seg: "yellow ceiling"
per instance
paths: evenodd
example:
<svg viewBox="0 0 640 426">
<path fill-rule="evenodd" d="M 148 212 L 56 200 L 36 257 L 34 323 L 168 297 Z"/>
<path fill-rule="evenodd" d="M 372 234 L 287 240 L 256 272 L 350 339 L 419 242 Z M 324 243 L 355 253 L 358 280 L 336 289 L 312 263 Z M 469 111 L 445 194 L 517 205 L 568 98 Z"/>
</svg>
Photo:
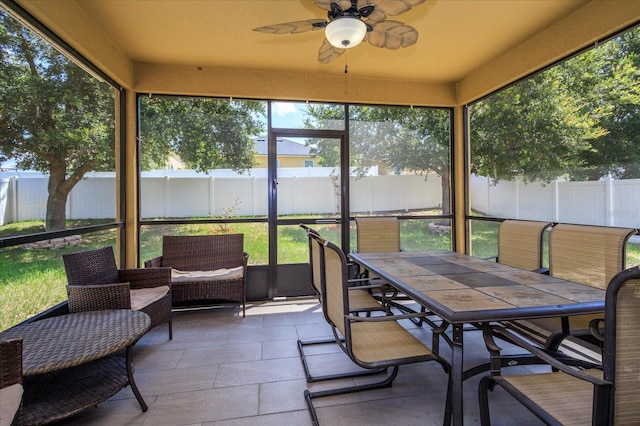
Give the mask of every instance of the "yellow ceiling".
<svg viewBox="0 0 640 426">
<path fill-rule="evenodd" d="M 219 77 L 206 79 L 212 87 L 223 80 L 234 86 L 241 84 L 243 80 L 234 80 L 233 75 L 241 76 L 249 84 L 263 84 L 275 75 L 273 84 L 290 97 L 321 97 L 321 93 L 302 93 L 305 83 L 324 85 L 334 98 L 340 94 L 336 91 L 331 93 L 330 86 L 349 78 L 358 89 L 350 89 L 349 96 L 389 84 L 406 85 L 407 93 L 426 86 L 426 93 L 442 91 L 434 96 L 434 103 L 461 103 L 480 96 L 627 26 L 640 21 L 640 0 L 430 0 L 393 19 L 415 27 L 420 35 L 416 44 L 400 50 L 382 49 L 363 43 L 325 66 L 317 61 L 318 50 L 324 37 L 322 30 L 296 34 L 274 35 L 251 31 L 255 27 L 284 22 L 326 17 L 326 11 L 316 6 L 312 0 L 16 0 L 28 11 L 125 87 L 144 90 L 179 91 L 180 84 L 195 87 L 186 91 L 204 91 L 206 87 L 187 81 L 198 77 L 190 72 L 197 69 L 214 70 Z M 300 87 L 300 96 L 286 90 L 286 80 Z M 168 67 L 189 72 L 158 73 Z M 228 95 L 242 95 L 242 89 L 228 89 Z M 215 93 L 224 94 L 224 87 L 215 87 Z M 348 76 L 344 75 L 345 61 L 349 66 Z"/>
</svg>

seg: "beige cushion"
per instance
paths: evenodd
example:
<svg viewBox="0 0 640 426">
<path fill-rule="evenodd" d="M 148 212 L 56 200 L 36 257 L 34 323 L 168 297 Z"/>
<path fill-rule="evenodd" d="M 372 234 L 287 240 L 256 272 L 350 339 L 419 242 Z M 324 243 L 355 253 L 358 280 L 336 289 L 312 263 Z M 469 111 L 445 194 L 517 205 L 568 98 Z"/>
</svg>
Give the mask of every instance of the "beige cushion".
<svg viewBox="0 0 640 426">
<path fill-rule="evenodd" d="M 130 289 L 131 301 L 131 310 L 139 310 L 164 297 L 169 291 L 169 286 L 157 286 L 159 287 L 136 289 Z"/>
<path fill-rule="evenodd" d="M 10 426 L 19 407 L 22 398 L 23 388 L 21 384 L 17 383 L 5 388 L 0 389 L 0 426 Z"/>
<path fill-rule="evenodd" d="M 220 269 L 209 271 L 183 271 L 175 269 L 172 269 L 172 282 L 183 282 L 209 280 L 229 280 L 242 278 L 243 274 L 243 266 L 239 266 L 231 269 Z"/>
</svg>

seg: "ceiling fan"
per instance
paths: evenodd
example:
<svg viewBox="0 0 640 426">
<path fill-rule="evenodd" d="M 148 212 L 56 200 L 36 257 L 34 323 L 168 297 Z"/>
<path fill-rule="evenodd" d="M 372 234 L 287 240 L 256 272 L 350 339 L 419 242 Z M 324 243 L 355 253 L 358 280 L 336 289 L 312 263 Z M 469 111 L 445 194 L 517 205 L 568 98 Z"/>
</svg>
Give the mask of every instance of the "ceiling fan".
<svg viewBox="0 0 640 426">
<path fill-rule="evenodd" d="M 346 49 L 354 47 L 365 39 L 373 46 L 382 48 L 395 49 L 412 45 L 417 41 L 418 33 L 413 27 L 397 21 L 386 20 L 387 16 L 394 16 L 407 12 L 412 8 L 425 2 L 425 0 L 314 0 L 317 6 L 328 11 L 328 20 L 318 19 L 312 19 L 276 24 L 255 28 L 254 31 L 273 34 L 295 34 L 325 28 L 325 38 L 319 50 L 318 61 L 324 64 L 337 58 L 344 53 Z"/>
</svg>

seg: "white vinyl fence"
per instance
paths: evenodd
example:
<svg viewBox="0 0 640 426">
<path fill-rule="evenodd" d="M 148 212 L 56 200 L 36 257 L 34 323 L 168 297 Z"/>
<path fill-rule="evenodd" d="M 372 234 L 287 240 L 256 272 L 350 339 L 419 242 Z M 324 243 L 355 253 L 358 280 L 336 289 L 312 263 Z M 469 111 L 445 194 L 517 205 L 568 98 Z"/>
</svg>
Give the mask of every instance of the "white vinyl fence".
<svg viewBox="0 0 640 426">
<path fill-rule="evenodd" d="M 489 216 L 586 224 L 640 228 L 640 179 L 626 180 L 607 179 L 595 182 L 569 182 L 558 180 L 548 184 L 503 181 L 496 184 L 485 177 L 472 176 L 470 189 L 472 209 Z M 267 178 L 265 169 L 253 169 L 250 175 L 240 175 L 230 171 L 217 171 L 211 175 L 197 174 L 191 171 L 167 171 L 143 173 L 141 184 L 142 218 L 209 217 L 267 215 Z M 371 175 L 358 179 L 351 177 L 351 209 L 354 213 L 384 211 L 411 211 L 441 207 L 441 179 L 433 173 L 428 176 L 392 175 L 376 176 L 374 170 Z M 339 203 L 331 168 L 283 168 L 278 170 L 278 211 L 280 215 L 336 213 Z M 0 175 L 0 225 L 27 220 L 41 220 L 45 219 L 47 192 L 47 177 L 36 173 L 4 174 Z M 106 219 L 116 217 L 114 173 L 90 173 L 72 190 L 67 203 L 67 219 Z"/>
<path fill-rule="evenodd" d="M 488 216 L 505 217 L 510 218 L 608 226 L 640 228 L 640 179 L 621 180 L 607 179 L 599 181 L 577 182 L 568 182 L 560 179 L 547 184 L 535 183 L 525 183 L 518 181 L 502 181 L 496 184 L 489 178 L 472 175 L 470 191 L 472 208 Z"/>
<path fill-rule="evenodd" d="M 197 174 L 190 171 L 173 171 L 144 173 L 141 180 L 141 214 L 143 218 L 169 218 L 222 216 L 264 216 L 268 214 L 267 182 L 266 173 L 263 169 L 253 169 L 250 175 L 241 175 L 228 171 L 217 171 L 211 175 Z M 441 203 L 441 178 L 433 174 L 428 176 L 378 176 L 370 175 L 360 178 L 351 177 L 351 210 L 355 212 L 398 211 L 437 208 Z M 330 214 L 338 211 L 339 200 L 332 176 L 333 168 L 284 168 L 279 170 L 278 185 L 278 213 L 282 215 L 303 214 Z M 29 220 L 41 220 L 45 219 L 47 192 L 47 177 L 33 173 L 25 173 L 18 176 L 0 178 L 0 225 L 13 222 Z M 68 219 L 99 219 L 115 217 L 115 178 L 113 173 L 90 173 L 73 189 L 69 196 L 66 213 Z"/>
</svg>

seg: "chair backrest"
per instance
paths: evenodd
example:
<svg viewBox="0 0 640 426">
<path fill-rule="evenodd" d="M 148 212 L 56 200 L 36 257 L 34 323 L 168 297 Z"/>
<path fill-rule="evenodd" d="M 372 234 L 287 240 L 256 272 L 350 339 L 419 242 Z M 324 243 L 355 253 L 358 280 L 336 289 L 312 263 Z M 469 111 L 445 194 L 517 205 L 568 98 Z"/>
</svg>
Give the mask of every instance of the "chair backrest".
<svg viewBox="0 0 640 426">
<path fill-rule="evenodd" d="M 398 218 L 393 216 L 389 217 L 370 217 L 356 218 L 357 234 L 357 251 L 361 253 L 386 252 L 401 251 L 400 236 L 400 230 Z"/>
<path fill-rule="evenodd" d="M 604 379 L 613 383 L 614 393 L 613 407 L 610 424 L 623 424 L 636 425 L 640 424 L 640 410 L 639 406 L 640 396 L 640 348 L 640 265 L 623 271 L 616 275 L 611 281 L 607 289 L 606 297 L 604 357 L 603 361 Z"/>
<path fill-rule="evenodd" d="M 162 265 L 185 271 L 207 271 L 242 266 L 244 262 L 244 234 L 220 234 L 215 235 L 175 236 L 163 236 Z"/>
<path fill-rule="evenodd" d="M 69 286 L 70 285 L 97 285 L 115 283 L 119 283 L 118 271 L 112 246 L 102 248 L 62 255 Z"/>
<path fill-rule="evenodd" d="M 549 272 L 552 276 L 600 288 L 605 289 L 613 276 L 625 268 L 626 244 L 630 236 L 635 233 L 635 229 L 581 225 L 559 224 L 553 227 L 550 233 L 549 244 Z"/>
<path fill-rule="evenodd" d="M 312 285 L 317 294 L 321 295 L 320 272 L 320 253 L 319 242 L 311 236 L 320 236 L 320 234 L 315 230 L 302 224 L 299 226 L 307 232 L 309 248 L 309 252 L 310 276 Z"/>
<path fill-rule="evenodd" d="M 346 329 L 345 315 L 349 315 L 348 286 L 348 278 L 347 261 L 342 249 L 330 242 L 318 237 L 313 237 L 319 242 L 321 271 L 321 281 L 323 304 L 323 311 L 328 322 L 334 327 L 338 329 L 341 335 L 345 338 L 347 347 L 350 341 L 350 330 Z"/>
<path fill-rule="evenodd" d="M 551 222 L 512 220 L 506 220 L 499 226 L 498 239 L 498 262 L 507 265 L 528 270 L 535 270 L 542 267 L 543 259 L 543 239 L 545 230 L 551 226 Z"/>
</svg>

